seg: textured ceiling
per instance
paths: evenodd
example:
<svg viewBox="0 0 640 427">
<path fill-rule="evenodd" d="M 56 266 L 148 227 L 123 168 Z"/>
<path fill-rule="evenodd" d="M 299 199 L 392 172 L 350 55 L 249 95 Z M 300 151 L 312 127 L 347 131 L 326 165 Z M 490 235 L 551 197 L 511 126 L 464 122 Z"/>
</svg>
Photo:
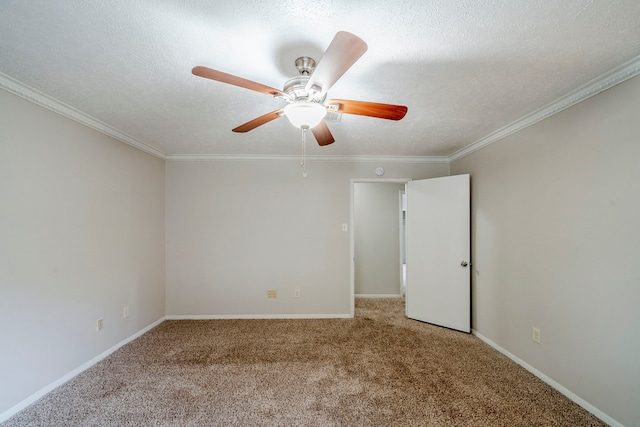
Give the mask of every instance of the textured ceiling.
<svg viewBox="0 0 640 427">
<path fill-rule="evenodd" d="M 293 61 L 299 56 L 312 56 L 318 61 L 338 30 L 353 32 L 367 42 L 369 50 L 330 90 L 329 97 L 408 105 L 409 113 L 399 122 L 349 115 L 328 124 L 337 142 L 324 148 L 309 143 L 309 155 L 346 156 L 447 156 L 567 94 L 604 73 L 640 55 L 640 2 L 636 0 L 493 0 L 349 1 L 325 0 L 305 1 L 115 0 L 107 2 L 80 0 L 50 1 L 1 0 L 0 5 L 0 72 L 77 110 L 167 155 L 297 155 L 300 151 L 300 132 L 281 118 L 245 134 L 232 133 L 230 129 L 282 106 L 284 101 L 252 91 L 193 76 L 190 69 L 201 64 L 277 88 L 297 73 Z"/>
</svg>

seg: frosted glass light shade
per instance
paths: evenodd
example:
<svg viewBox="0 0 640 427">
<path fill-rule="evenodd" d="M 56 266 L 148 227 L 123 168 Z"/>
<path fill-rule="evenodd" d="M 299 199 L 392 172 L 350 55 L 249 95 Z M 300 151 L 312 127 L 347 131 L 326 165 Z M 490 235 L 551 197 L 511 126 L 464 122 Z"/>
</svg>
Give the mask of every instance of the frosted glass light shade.
<svg viewBox="0 0 640 427">
<path fill-rule="evenodd" d="M 326 116 L 326 110 L 324 106 L 320 104 L 312 102 L 303 101 L 301 102 L 297 102 L 286 105 L 284 109 L 284 113 L 293 125 L 299 128 L 313 128 Z"/>
</svg>

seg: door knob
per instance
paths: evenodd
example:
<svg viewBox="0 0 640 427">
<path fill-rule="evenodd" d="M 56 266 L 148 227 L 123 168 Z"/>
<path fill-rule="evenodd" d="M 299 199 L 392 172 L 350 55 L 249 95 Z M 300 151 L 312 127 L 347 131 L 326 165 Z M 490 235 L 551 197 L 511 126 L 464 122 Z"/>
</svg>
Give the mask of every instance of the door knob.
<svg viewBox="0 0 640 427">
<path fill-rule="evenodd" d="M 465 261 L 463 261 L 459 264 L 463 267 L 465 267 L 469 264 Z"/>
</svg>

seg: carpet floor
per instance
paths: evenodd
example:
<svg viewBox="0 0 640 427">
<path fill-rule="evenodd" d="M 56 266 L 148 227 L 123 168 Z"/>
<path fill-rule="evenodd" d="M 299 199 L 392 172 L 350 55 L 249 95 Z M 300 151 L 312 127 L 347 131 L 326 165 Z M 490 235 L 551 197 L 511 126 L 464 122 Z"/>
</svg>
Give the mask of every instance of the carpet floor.
<svg viewBox="0 0 640 427">
<path fill-rule="evenodd" d="M 3 423 L 2 427 L 25 426 L 604 426 L 601 421 L 474 336 L 410 320 L 404 316 L 404 302 L 400 299 L 357 299 L 355 319 L 237 320 L 194 320 L 166 321 L 71 380 Z"/>
</svg>

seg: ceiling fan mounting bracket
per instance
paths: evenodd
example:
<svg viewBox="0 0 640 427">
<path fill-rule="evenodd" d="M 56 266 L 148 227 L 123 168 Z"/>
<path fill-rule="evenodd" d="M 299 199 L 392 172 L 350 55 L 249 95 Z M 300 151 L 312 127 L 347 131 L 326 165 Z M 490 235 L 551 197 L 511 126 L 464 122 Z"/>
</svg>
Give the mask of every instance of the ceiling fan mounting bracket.
<svg viewBox="0 0 640 427">
<path fill-rule="evenodd" d="M 300 76 L 310 76 L 316 68 L 316 61 L 310 57 L 304 56 L 296 59 L 295 61 L 295 65 L 299 72 Z"/>
</svg>

